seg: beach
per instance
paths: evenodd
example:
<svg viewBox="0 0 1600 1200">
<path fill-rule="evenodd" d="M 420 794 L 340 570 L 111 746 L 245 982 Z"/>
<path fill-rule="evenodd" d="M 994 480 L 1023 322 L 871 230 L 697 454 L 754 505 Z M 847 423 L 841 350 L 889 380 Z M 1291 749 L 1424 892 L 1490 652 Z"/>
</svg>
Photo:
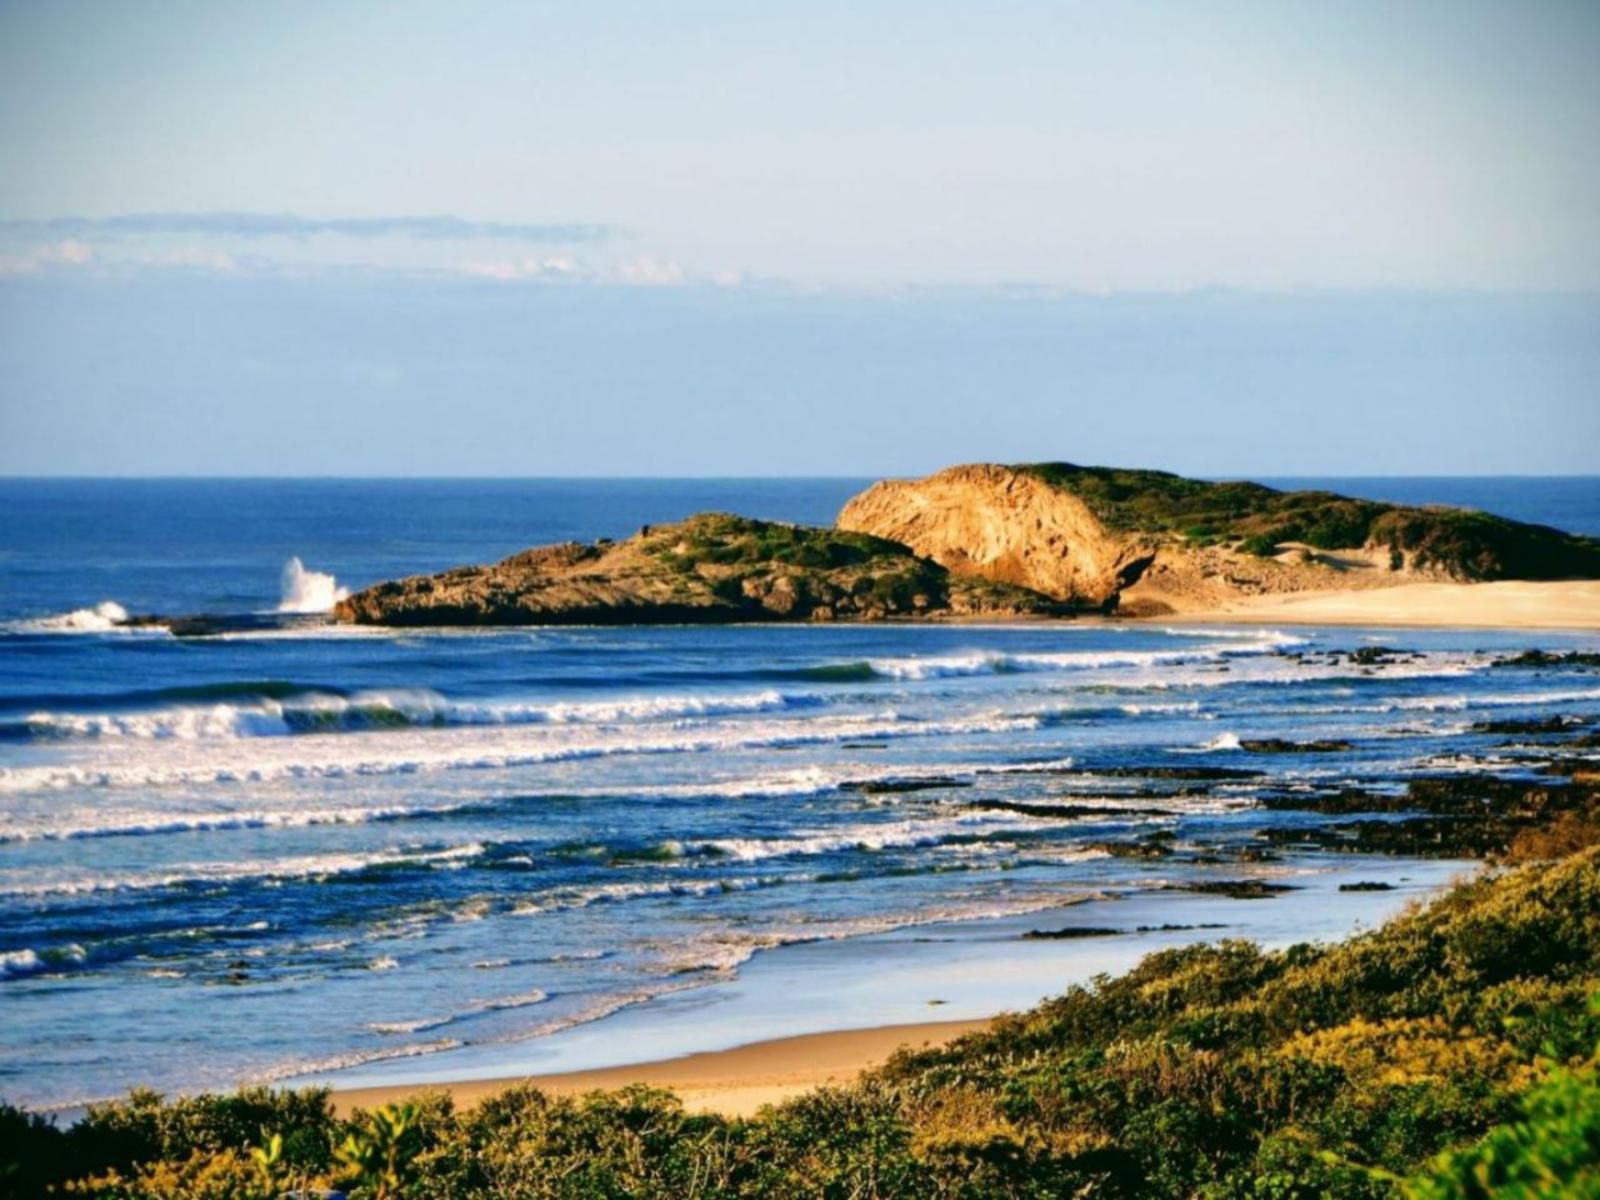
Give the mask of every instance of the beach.
<svg viewBox="0 0 1600 1200">
<path fill-rule="evenodd" d="M 1215 610 L 1181 614 L 1183 622 L 1249 624 L 1267 622 L 1330 626 L 1473 628 L 1515 630 L 1592 630 L 1600 628 L 1600 580 L 1566 580 L 1547 582 L 1511 581 L 1476 583 L 1429 582 L 1351 591 L 1334 590 L 1254 597 L 1234 602 Z"/>
<path fill-rule="evenodd" d="M 815 1088 L 850 1084 L 866 1069 L 882 1064 L 896 1049 L 935 1047 L 989 1026 L 989 1022 L 980 1020 L 882 1026 L 770 1039 L 721 1050 L 616 1067 L 502 1079 L 456 1081 L 431 1087 L 448 1093 L 458 1106 L 471 1106 L 510 1087 L 527 1084 L 554 1095 L 571 1095 L 638 1084 L 673 1090 L 690 1112 L 715 1112 L 728 1117 L 749 1117 L 765 1105 L 781 1103 Z M 335 1091 L 335 1108 L 341 1112 L 392 1104 L 418 1092 L 413 1086 L 394 1085 Z"/>
</svg>

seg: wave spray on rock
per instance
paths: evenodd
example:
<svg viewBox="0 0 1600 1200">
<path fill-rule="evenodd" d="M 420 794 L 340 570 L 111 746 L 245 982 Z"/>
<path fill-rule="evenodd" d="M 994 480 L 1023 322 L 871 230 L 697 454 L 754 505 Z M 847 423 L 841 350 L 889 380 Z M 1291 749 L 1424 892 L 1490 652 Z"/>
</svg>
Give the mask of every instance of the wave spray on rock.
<svg viewBox="0 0 1600 1200">
<path fill-rule="evenodd" d="M 311 614 L 328 612 L 339 602 L 349 595 L 348 589 L 339 586 L 334 575 L 307 569 L 299 557 L 295 556 L 288 560 L 283 569 L 281 599 L 276 611 L 283 613 Z"/>
</svg>

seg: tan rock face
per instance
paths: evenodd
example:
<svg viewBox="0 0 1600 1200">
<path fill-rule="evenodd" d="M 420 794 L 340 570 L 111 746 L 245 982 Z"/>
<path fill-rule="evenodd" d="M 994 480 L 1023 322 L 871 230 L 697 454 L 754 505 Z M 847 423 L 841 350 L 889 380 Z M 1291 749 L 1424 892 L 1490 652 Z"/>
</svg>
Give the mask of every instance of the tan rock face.
<svg viewBox="0 0 1600 1200">
<path fill-rule="evenodd" d="M 1112 599 L 1147 567 L 1156 548 L 1142 537 L 1108 530 L 1080 499 L 1023 472 L 995 464 L 952 467 L 921 480 L 881 481 L 849 501 L 838 517 L 837 528 L 898 541 L 956 573 L 1026 587 L 1066 602 L 1100 606 Z"/>
</svg>

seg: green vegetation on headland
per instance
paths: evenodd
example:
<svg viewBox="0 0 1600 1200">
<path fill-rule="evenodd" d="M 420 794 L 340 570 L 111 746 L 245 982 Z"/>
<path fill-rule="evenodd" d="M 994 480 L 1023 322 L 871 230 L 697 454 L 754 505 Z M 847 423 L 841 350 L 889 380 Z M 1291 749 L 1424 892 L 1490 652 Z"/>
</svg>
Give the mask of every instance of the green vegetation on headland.
<svg viewBox="0 0 1600 1200">
<path fill-rule="evenodd" d="M 959 576 L 893 542 L 867 535 L 711 513 L 645 529 L 623 542 L 567 543 L 522 552 L 501 562 L 378 584 L 339 603 L 335 618 L 360 623 L 412 626 L 587 623 L 610 624 L 876 619 L 946 615 L 1058 615 L 1069 611 L 1061 604 L 1026 588 Z"/>
<path fill-rule="evenodd" d="M 1466 580 L 1577 578 L 1600 575 L 1600 540 L 1476 511 L 1436 506 L 1407 506 L 1353 498 L 1324 491 L 1281 491 L 1252 482 L 1207 482 L 1159 471 L 1040 463 L 1017 468 L 1081 499 L 1108 529 L 1126 533 L 1180 536 L 1190 543 L 1230 545 L 1249 554 L 1272 555 L 1285 543 L 1304 543 L 1324 550 L 1381 549 L 1412 567 Z"/>
<path fill-rule="evenodd" d="M 0 1198 L 67 1195 L 117 1200 L 256 1200 L 339 1189 L 360 1200 L 599 1200 L 603 1198 L 881 1198 L 1207 1197 L 1216 1200 L 1355 1198 L 1600 1197 L 1600 805 L 1593 771 L 1560 763 L 1565 783 L 1460 777 L 1417 781 L 1404 796 L 1336 790 L 1281 801 L 1413 833 L 1386 848 L 1496 854 L 1500 865 L 1373 931 L 1335 945 L 1299 945 L 1271 954 L 1240 940 L 1156 952 L 1123 977 L 1102 978 L 936 1051 L 903 1052 L 853 1086 L 812 1092 L 746 1120 L 687 1114 L 671 1093 L 640 1088 L 564 1099 L 520 1086 L 463 1112 L 437 1093 L 372 1113 L 335 1117 L 326 1091 L 255 1090 L 168 1100 L 144 1091 L 98 1106 L 68 1130 L 0 1105 Z M 1338 823 L 1296 834 L 1312 844 L 1361 846 L 1363 836 Z M 1224 782 L 1237 772 L 1191 769 L 1166 782 L 1184 788 Z"/>
</svg>

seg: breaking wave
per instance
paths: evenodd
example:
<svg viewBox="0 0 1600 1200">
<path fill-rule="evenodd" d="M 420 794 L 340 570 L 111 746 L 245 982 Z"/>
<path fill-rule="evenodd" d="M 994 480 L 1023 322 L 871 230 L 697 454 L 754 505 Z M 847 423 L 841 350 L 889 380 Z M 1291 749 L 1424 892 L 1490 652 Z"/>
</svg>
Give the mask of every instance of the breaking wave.
<svg viewBox="0 0 1600 1200">
<path fill-rule="evenodd" d="M 980 651 L 944 656 L 920 656 L 866 660 L 875 677 L 904 680 L 924 680 L 944 677 L 1021 672 L 1046 672 L 1133 667 L 1149 667 L 1223 661 L 1228 658 L 1275 654 L 1305 640 L 1277 633 L 1218 645 L 1176 650 L 1116 651 L 1070 651 L 1054 653 L 1009 653 Z"/>
<path fill-rule="evenodd" d="M 218 685 L 215 695 L 253 696 L 251 704 L 180 705 L 146 712 L 75 713 L 39 711 L 0 727 L 0 736 L 30 736 L 40 738 L 82 738 L 197 739 L 262 737 L 450 725 L 603 725 L 770 712 L 825 703 L 822 697 L 769 690 L 751 694 L 646 696 L 615 701 L 536 703 L 457 704 L 428 689 L 391 689 L 356 692 L 263 690 L 252 684 Z"/>
<path fill-rule="evenodd" d="M 409 739 L 378 749 L 364 741 L 349 747 L 324 742 L 320 756 L 299 753 L 289 746 L 274 747 L 271 739 L 219 743 L 214 759 L 195 761 L 187 757 L 130 763 L 119 756 L 117 764 L 78 763 L 0 768 L 0 793 L 80 787 L 143 787 L 203 783 L 258 783 L 270 780 L 338 779 L 461 770 L 488 770 L 634 755 L 711 753 L 751 749 L 780 749 L 863 739 L 924 738 L 971 734 L 1021 732 L 1041 727 L 1038 717 L 989 714 L 945 720 L 913 720 L 891 711 L 877 714 L 691 728 L 669 725 L 594 729 L 587 740 L 532 739 L 527 731 L 509 743 L 503 738 L 467 740 L 462 732 L 449 741 L 421 745 Z"/>
<path fill-rule="evenodd" d="M 8 627 L 12 632 L 46 633 L 90 633 L 105 632 L 120 628 L 130 618 L 127 610 L 117 602 L 108 600 L 89 608 L 81 608 L 62 614 L 11 622 Z"/>
</svg>

